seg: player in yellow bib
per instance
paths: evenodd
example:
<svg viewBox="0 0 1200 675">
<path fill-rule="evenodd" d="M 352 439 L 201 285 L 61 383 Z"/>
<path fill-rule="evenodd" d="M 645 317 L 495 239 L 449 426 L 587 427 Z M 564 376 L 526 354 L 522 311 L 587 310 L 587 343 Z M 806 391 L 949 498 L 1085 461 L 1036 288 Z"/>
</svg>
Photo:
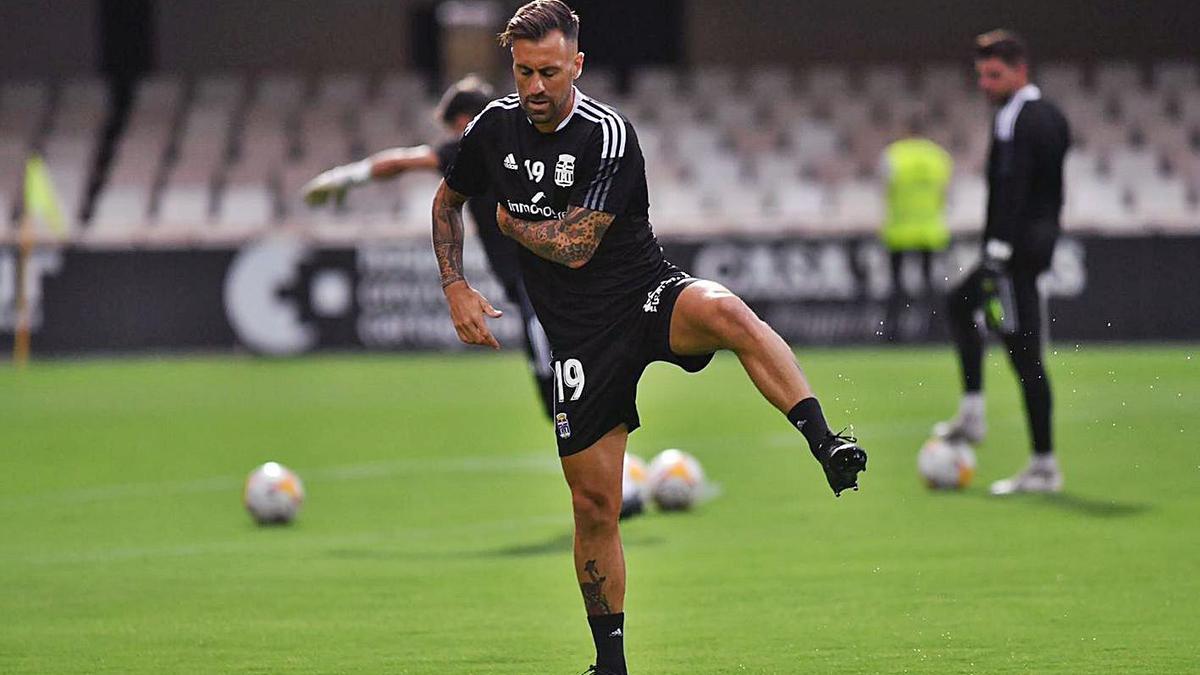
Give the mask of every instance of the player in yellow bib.
<svg viewBox="0 0 1200 675">
<path fill-rule="evenodd" d="M 903 307 L 912 300 L 902 280 L 905 257 L 917 258 L 920 262 L 927 297 L 936 288 L 931 269 L 933 254 L 948 247 L 950 236 L 944 217 L 946 191 L 953 172 L 953 162 L 948 152 L 932 141 L 919 135 L 920 122 L 915 120 L 910 125 L 910 133 L 889 145 L 884 151 L 882 171 L 887 191 L 886 217 L 881 234 L 883 242 L 890 254 L 892 289 L 884 325 L 886 339 L 891 342 L 901 338 L 900 323 Z"/>
</svg>

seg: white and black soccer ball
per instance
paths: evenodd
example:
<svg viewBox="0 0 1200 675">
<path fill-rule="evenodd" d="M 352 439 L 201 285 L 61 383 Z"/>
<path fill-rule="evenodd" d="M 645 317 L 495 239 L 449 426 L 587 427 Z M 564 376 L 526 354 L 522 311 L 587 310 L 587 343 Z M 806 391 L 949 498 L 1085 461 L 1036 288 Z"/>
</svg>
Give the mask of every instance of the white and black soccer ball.
<svg viewBox="0 0 1200 675">
<path fill-rule="evenodd" d="M 976 456 L 971 446 L 964 441 L 950 440 L 935 436 L 931 438 L 922 446 L 917 459 L 918 470 L 926 485 L 932 489 L 962 489 L 969 485 L 976 471 Z"/>
<path fill-rule="evenodd" d="M 304 500 L 304 488 L 301 480 L 293 471 L 276 462 L 267 462 L 251 472 L 246 480 L 244 491 L 244 505 L 255 521 L 261 524 L 284 524 L 293 521 Z"/>
<path fill-rule="evenodd" d="M 622 485 L 622 500 L 620 518 L 627 518 L 642 513 L 645 508 L 648 490 L 648 468 L 645 462 L 637 456 L 627 452 L 624 457 Z"/>
<path fill-rule="evenodd" d="M 679 449 L 667 449 L 658 454 L 651 462 L 649 469 L 648 488 L 651 497 L 657 506 L 664 511 L 688 510 L 698 503 L 705 489 L 705 477 L 702 467 L 695 457 Z"/>
</svg>

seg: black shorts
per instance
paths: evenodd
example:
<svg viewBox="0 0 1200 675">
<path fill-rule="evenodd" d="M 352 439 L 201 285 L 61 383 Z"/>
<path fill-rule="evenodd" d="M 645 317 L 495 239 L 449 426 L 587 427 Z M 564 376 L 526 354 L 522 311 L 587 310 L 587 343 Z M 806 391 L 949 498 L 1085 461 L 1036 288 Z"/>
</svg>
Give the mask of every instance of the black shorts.
<svg viewBox="0 0 1200 675">
<path fill-rule="evenodd" d="M 672 352 L 669 345 L 671 316 L 679 294 L 696 279 L 677 271 L 665 277 L 647 292 L 645 301 L 613 323 L 609 329 L 576 346 L 553 350 L 555 417 L 555 430 L 560 458 L 571 455 L 589 447 L 618 425 L 625 424 L 630 432 L 641 426 L 636 403 L 637 384 L 646 367 L 654 361 L 663 361 L 675 364 L 689 372 L 698 372 L 708 365 L 714 355 L 681 356 Z"/>
</svg>

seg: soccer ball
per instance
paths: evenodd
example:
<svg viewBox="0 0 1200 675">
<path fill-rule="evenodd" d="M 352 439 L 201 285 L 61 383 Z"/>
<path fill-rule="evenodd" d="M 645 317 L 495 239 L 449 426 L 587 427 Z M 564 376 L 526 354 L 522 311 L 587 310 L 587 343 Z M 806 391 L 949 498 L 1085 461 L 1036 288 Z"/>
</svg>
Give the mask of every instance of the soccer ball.
<svg viewBox="0 0 1200 675">
<path fill-rule="evenodd" d="M 922 446 L 917 459 L 919 473 L 930 489 L 963 489 L 969 484 L 976 470 L 976 459 L 974 451 L 969 444 L 963 441 L 952 441 L 937 437 L 932 437 Z"/>
<path fill-rule="evenodd" d="M 705 478 L 701 465 L 693 456 L 679 449 L 667 449 L 658 454 L 652 461 L 649 468 L 648 486 L 650 495 L 659 508 L 665 511 L 684 510 L 691 508 L 698 502 L 705 485 Z"/>
<path fill-rule="evenodd" d="M 620 518 L 627 518 L 641 513 L 645 507 L 647 489 L 648 469 L 644 461 L 635 455 L 627 452 L 624 459 L 622 486 L 622 500 Z"/>
<path fill-rule="evenodd" d="M 244 491 L 244 503 L 251 516 L 260 524 L 284 524 L 293 520 L 304 500 L 304 489 L 300 478 L 291 470 L 276 462 L 267 462 L 251 472 L 246 481 Z"/>
</svg>

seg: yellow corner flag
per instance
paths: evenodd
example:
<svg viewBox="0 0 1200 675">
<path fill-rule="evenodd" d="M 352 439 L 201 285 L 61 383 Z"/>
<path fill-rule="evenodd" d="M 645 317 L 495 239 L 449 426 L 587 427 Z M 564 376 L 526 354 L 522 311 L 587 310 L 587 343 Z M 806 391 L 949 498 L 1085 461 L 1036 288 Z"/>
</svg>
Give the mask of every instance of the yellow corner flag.
<svg viewBox="0 0 1200 675">
<path fill-rule="evenodd" d="M 13 350 L 13 359 L 18 369 L 23 369 L 29 361 L 32 326 L 32 314 L 26 281 L 27 271 L 35 243 L 35 221 L 39 221 L 55 235 L 61 236 L 66 234 L 67 228 L 46 165 L 40 156 L 34 155 L 27 159 L 24 186 L 24 205 L 20 228 L 16 280 L 16 292 L 17 308 Z"/>
<path fill-rule="evenodd" d="M 66 233 L 66 224 L 60 209 L 49 173 L 41 156 L 33 155 L 27 161 L 25 171 L 24 194 L 25 218 L 38 220 L 50 228 L 53 233 L 61 235 Z"/>
</svg>

